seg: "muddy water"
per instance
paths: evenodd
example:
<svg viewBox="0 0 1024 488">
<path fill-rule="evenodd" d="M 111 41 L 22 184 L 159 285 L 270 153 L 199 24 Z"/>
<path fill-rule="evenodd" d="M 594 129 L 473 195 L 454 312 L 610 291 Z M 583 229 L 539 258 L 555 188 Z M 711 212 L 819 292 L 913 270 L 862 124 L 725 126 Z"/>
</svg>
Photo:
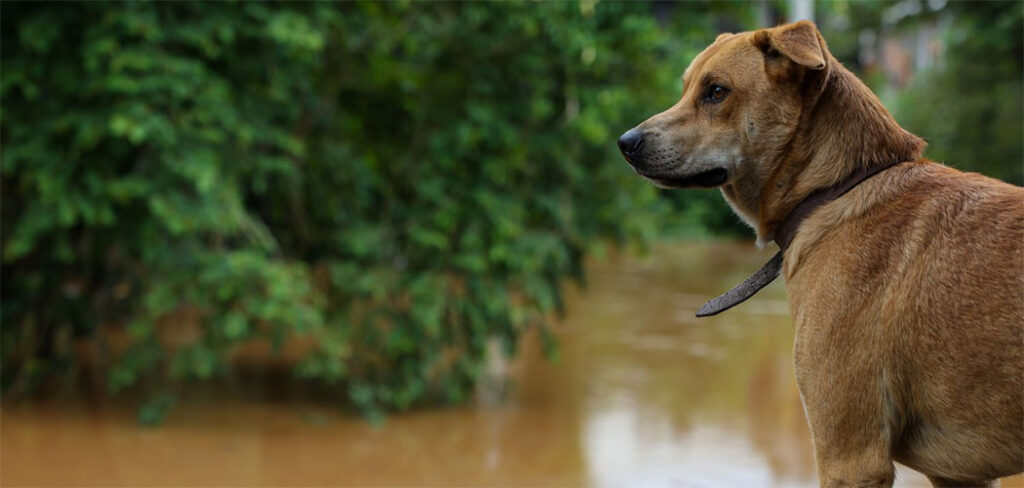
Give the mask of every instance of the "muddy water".
<svg viewBox="0 0 1024 488">
<path fill-rule="evenodd" d="M 475 405 L 392 416 L 382 427 L 346 416 L 300 392 L 280 394 L 282 377 L 267 375 L 262 384 L 230 385 L 185 398 L 162 428 L 140 429 L 127 406 L 105 402 L 51 402 L 4 406 L 0 420 L 0 484 L 67 486 L 478 486 L 618 486 L 641 487 L 810 486 L 816 483 L 809 435 L 794 382 L 791 363 L 792 331 L 782 283 L 774 284 L 748 302 L 718 317 L 697 320 L 692 314 L 703 301 L 743 279 L 770 257 L 771 251 L 757 252 L 751 244 L 715 244 L 660 245 L 645 257 L 615 256 L 591 263 L 585 291 L 570 290 L 566 316 L 558 325 L 562 353 L 556 365 L 541 359 L 533 342 L 528 342 L 516 362 L 493 364 L 493 375 L 513 378 L 502 389 L 489 382 Z M 928 486 L 922 476 L 900 467 L 896 486 Z M 1021 486 L 1019 477 L 1003 486 Z"/>
</svg>

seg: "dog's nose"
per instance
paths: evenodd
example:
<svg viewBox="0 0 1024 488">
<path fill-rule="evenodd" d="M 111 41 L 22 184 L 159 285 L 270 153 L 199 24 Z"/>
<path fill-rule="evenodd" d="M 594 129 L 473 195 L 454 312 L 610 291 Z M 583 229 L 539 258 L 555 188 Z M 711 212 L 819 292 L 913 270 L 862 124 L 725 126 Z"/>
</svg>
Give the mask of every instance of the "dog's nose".
<svg viewBox="0 0 1024 488">
<path fill-rule="evenodd" d="M 618 147 L 627 160 L 631 162 L 630 158 L 637 156 L 642 148 L 644 140 L 642 131 L 636 128 L 634 128 L 623 134 L 618 140 Z"/>
</svg>

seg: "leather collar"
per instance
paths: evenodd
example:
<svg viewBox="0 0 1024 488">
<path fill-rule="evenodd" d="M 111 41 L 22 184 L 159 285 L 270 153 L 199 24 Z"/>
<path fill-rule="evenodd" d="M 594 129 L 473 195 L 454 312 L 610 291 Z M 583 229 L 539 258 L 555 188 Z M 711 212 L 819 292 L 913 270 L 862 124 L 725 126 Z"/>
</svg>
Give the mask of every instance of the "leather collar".
<svg viewBox="0 0 1024 488">
<path fill-rule="evenodd" d="M 814 192 L 795 207 L 775 230 L 774 240 L 780 249 L 760 270 L 740 284 L 723 294 L 705 303 L 696 313 L 697 317 L 712 316 L 728 309 L 748 299 L 779 276 L 784 254 L 794 238 L 802 222 L 815 210 L 821 206 L 839 198 L 864 181 L 877 174 L 900 163 L 861 169 L 854 173 L 850 177 L 831 187 Z"/>
</svg>

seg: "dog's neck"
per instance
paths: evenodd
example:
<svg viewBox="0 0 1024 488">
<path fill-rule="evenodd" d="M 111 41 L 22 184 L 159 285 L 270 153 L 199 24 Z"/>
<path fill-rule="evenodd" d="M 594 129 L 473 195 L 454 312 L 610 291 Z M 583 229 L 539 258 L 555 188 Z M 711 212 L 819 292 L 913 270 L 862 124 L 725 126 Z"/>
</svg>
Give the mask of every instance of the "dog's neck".
<svg viewBox="0 0 1024 488">
<path fill-rule="evenodd" d="M 926 144 L 923 140 L 901 128 L 875 95 L 868 88 L 833 57 L 829 56 L 828 66 L 823 70 L 809 73 L 807 81 L 808 93 L 795 135 L 770 176 L 761 188 L 757 214 L 757 231 L 759 243 L 774 240 L 777 228 L 799 204 L 814 192 L 836 186 L 858 172 L 920 158 Z"/>
</svg>

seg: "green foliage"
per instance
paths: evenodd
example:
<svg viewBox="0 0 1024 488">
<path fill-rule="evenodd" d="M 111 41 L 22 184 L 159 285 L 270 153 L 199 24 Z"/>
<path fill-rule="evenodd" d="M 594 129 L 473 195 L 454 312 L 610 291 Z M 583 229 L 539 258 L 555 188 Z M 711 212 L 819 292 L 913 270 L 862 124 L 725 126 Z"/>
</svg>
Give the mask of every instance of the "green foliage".
<svg viewBox="0 0 1024 488">
<path fill-rule="evenodd" d="M 594 242 L 643 242 L 651 238 L 666 207 L 650 187 L 632 174 L 614 148 L 617 135 L 662 105 L 650 86 L 669 83 L 679 74 L 651 53 L 663 52 L 665 38 L 643 4 L 607 3 L 391 4 L 152 3 L 4 4 L 2 47 L 3 293 L 2 381 L 5 391 L 24 392 L 67 366 L 79 342 L 99 343 L 113 353 L 107 379 L 111 392 L 141 386 L 152 394 L 139 416 L 146 424 L 159 421 L 180 385 L 218 377 L 230 368 L 229 354 L 241 343 L 267 340 L 278 349 L 296 338 L 311 337 L 316 345 L 295 368 L 297 376 L 336 385 L 356 407 L 370 413 L 435 401 L 458 402 L 470 391 L 485 359 L 485 342 L 498 337 L 511 352 L 522 333 L 533 326 L 551 343 L 543 319 L 561 308 L 560 282 L 582 275 L 582 259 Z"/>
<path fill-rule="evenodd" d="M 1024 184 L 1024 75 L 1024 10 L 1020 2 L 953 2 L 948 6 L 952 25 L 946 36 L 947 50 L 939 69 L 916 80 L 900 97 L 897 112 L 908 129 L 924 137 L 929 143 L 927 156 L 965 171 L 975 171 L 1019 185 Z"/>
</svg>

